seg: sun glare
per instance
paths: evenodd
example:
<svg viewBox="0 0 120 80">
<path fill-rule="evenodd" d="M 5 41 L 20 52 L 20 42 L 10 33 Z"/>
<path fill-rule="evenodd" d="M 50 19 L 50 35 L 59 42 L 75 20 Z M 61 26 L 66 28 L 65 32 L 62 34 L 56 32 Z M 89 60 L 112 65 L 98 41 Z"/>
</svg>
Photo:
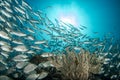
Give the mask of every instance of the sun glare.
<svg viewBox="0 0 120 80">
<path fill-rule="evenodd" d="M 67 23 L 71 24 L 75 26 L 77 25 L 75 18 L 76 17 L 68 16 L 62 16 L 60 19 L 61 21 Z"/>
</svg>

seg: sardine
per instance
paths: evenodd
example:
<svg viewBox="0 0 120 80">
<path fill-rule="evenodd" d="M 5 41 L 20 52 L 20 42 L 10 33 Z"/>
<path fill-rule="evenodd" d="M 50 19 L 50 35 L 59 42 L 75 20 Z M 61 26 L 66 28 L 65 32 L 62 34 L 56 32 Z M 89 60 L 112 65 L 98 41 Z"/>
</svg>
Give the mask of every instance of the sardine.
<svg viewBox="0 0 120 80">
<path fill-rule="evenodd" d="M 4 41 L 0 41 L 0 46 L 6 45 L 10 45 L 8 43 Z"/>
<path fill-rule="evenodd" d="M 11 8 L 6 6 L 5 8 L 6 10 L 7 11 L 11 13 L 12 13 L 14 12 L 10 9 Z"/>
<path fill-rule="evenodd" d="M 7 33 L 3 31 L 0 31 L 0 37 L 5 38 L 3 39 L 11 40 L 11 39 Z"/>
<path fill-rule="evenodd" d="M 17 32 L 13 31 L 9 33 L 17 36 L 21 36 L 20 37 L 22 36 L 23 37 L 27 35 L 21 32 Z"/>
<path fill-rule="evenodd" d="M 14 7 L 16 11 L 21 12 L 19 13 L 25 14 L 25 11 L 17 7 Z"/>
<path fill-rule="evenodd" d="M 0 16 L 1 21 L 5 22 L 6 21 L 4 17 L 3 19 L 3 16 Z"/>
<path fill-rule="evenodd" d="M 39 75 L 40 74 L 37 74 L 33 73 L 35 74 L 31 74 L 25 79 L 28 80 L 34 80 L 38 79 Z"/>
<path fill-rule="evenodd" d="M 23 42 L 19 40 L 13 40 L 12 42 L 16 44 L 23 44 Z"/>
<path fill-rule="evenodd" d="M 38 78 L 38 79 L 42 79 L 48 76 L 48 72 L 41 72 Z"/>
<path fill-rule="evenodd" d="M 6 45 L 4 45 L 0 47 L 3 51 L 10 52 L 12 51 L 10 46 Z"/>
<path fill-rule="evenodd" d="M 9 18 L 13 17 L 12 16 L 11 13 L 8 12 L 4 10 L 1 10 L 2 15 L 4 15 Z"/>
<path fill-rule="evenodd" d="M 24 73 L 29 74 L 29 73 L 37 68 L 37 65 L 30 63 L 24 68 Z"/>
<path fill-rule="evenodd" d="M 41 44 L 46 43 L 46 40 L 43 40 L 39 41 L 35 41 L 35 44 Z"/>
<path fill-rule="evenodd" d="M 21 69 L 22 69 L 29 63 L 27 62 L 20 62 L 16 64 L 16 68 Z"/>
<path fill-rule="evenodd" d="M 24 61 L 22 62 L 27 61 L 29 60 L 28 57 L 28 56 L 21 54 L 16 56 L 13 58 L 13 61 L 21 62 Z"/>
<path fill-rule="evenodd" d="M 13 50 L 24 52 L 28 51 L 28 49 L 24 46 L 26 45 L 19 45 L 15 47 L 14 46 Z"/>
</svg>

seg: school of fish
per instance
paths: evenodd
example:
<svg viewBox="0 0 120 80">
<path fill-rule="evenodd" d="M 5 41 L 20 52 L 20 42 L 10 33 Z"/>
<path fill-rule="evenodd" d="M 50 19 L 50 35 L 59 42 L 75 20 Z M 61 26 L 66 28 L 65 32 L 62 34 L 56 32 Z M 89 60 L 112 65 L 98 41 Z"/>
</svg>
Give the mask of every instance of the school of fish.
<svg viewBox="0 0 120 80">
<path fill-rule="evenodd" d="M 110 33 L 106 34 L 103 38 L 96 37 L 92 37 L 88 34 L 84 34 L 81 32 L 87 29 L 87 27 L 82 25 L 76 27 L 70 24 L 67 24 L 63 22 L 58 19 L 55 19 L 55 23 L 52 22 L 47 16 L 44 12 L 40 11 L 41 10 L 35 11 L 23 0 L 1 0 L 0 3 L 0 80 L 12 80 L 6 75 L 13 74 L 14 78 L 18 78 L 19 76 L 18 72 L 26 75 L 26 79 L 24 80 L 40 80 L 47 76 L 49 74 L 46 72 L 42 72 L 41 74 L 37 74 L 35 71 L 36 68 L 40 66 L 41 65 L 36 65 L 29 62 L 30 58 L 31 58 L 37 54 L 41 54 L 47 52 L 56 54 L 61 52 L 62 53 L 66 47 L 70 46 L 72 48 L 77 52 L 80 52 L 81 47 L 85 49 L 90 51 L 92 53 L 99 54 L 99 58 L 104 58 L 105 60 L 103 67 L 101 70 L 100 74 L 112 80 L 119 80 L 120 78 L 120 39 L 116 40 L 115 40 L 113 35 Z M 95 34 L 97 33 L 96 31 Z"/>
</svg>

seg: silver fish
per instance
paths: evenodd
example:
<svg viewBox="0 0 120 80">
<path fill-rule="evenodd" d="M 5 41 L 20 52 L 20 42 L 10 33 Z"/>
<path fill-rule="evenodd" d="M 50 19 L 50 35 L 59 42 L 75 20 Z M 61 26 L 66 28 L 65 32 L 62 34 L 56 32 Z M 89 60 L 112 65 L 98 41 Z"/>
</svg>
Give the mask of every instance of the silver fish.
<svg viewBox="0 0 120 80">
<path fill-rule="evenodd" d="M 9 6 L 10 7 L 11 6 L 8 1 L 4 1 L 5 5 Z"/>
<path fill-rule="evenodd" d="M 26 39 L 31 40 L 35 40 L 34 37 L 30 36 L 27 36 Z"/>
<path fill-rule="evenodd" d="M 25 14 L 25 11 L 17 7 L 14 7 L 16 11 L 21 12 L 19 13 Z"/>
<path fill-rule="evenodd" d="M 8 43 L 4 41 L 0 41 L 0 44 L 1 46 L 6 45 L 10 45 Z"/>
<path fill-rule="evenodd" d="M 34 80 L 38 79 L 39 75 L 40 74 L 31 74 L 25 79 L 28 80 Z"/>
<path fill-rule="evenodd" d="M 31 46 L 31 48 L 41 50 L 41 48 L 37 46 Z"/>
<path fill-rule="evenodd" d="M 28 51 L 28 50 L 25 45 L 19 45 L 15 47 L 14 46 L 13 50 L 20 51 L 20 52 L 24 52 Z"/>
<path fill-rule="evenodd" d="M 41 44 L 46 43 L 46 40 L 43 40 L 39 41 L 35 41 L 35 44 Z"/>
<path fill-rule="evenodd" d="M 39 77 L 38 78 L 38 79 L 42 79 L 48 76 L 48 72 L 44 72 L 40 73 Z"/>
<path fill-rule="evenodd" d="M 19 40 L 12 40 L 13 43 L 18 44 L 23 44 L 23 42 Z"/>
<path fill-rule="evenodd" d="M 88 27 L 81 25 L 80 26 L 86 29 Z"/>
<path fill-rule="evenodd" d="M 118 69 L 120 66 L 120 61 L 117 66 Z"/>
<path fill-rule="evenodd" d="M 110 51 L 111 50 L 113 45 L 110 45 L 109 49 L 107 50 Z"/>
<path fill-rule="evenodd" d="M 13 58 L 13 62 L 14 61 L 18 62 L 16 61 L 20 62 L 24 61 L 22 62 L 27 61 L 29 60 L 28 57 L 28 56 L 21 54 L 16 56 Z"/>
<path fill-rule="evenodd" d="M 0 37 L 4 38 L 5 39 L 11 40 L 11 39 L 7 33 L 3 31 L 0 31 Z"/>
<path fill-rule="evenodd" d="M 9 56 L 9 53 L 7 52 L 1 52 L 1 56 L 2 55 L 6 58 L 10 57 Z"/>
<path fill-rule="evenodd" d="M 1 75 L 0 78 L 0 80 L 14 80 L 5 75 Z"/>
<path fill-rule="evenodd" d="M 6 23 L 11 29 L 12 27 L 11 23 L 7 22 Z"/>
<path fill-rule="evenodd" d="M 37 68 L 37 65 L 30 63 L 24 68 L 24 73 L 28 74 L 33 71 Z"/>
<path fill-rule="evenodd" d="M 33 9 L 26 3 L 27 2 L 22 1 L 22 5 L 27 8 L 31 10 Z"/>
<path fill-rule="evenodd" d="M 27 62 L 20 62 L 16 64 L 16 68 L 21 69 L 22 69 L 29 63 Z"/>
<path fill-rule="evenodd" d="M 11 34 L 15 34 L 14 35 L 22 37 L 21 36 L 23 37 L 27 35 L 21 32 L 17 32 L 13 31 L 9 33 Z"/>
<path fill-rule="evenodd" d="M 1 21 L 5 22 L 6 21 L 4 17 L 3 19 L 3 16 L 0 16 Z"/>
<path fill-rule="evenodd" d="M 9 13 L 13 13 L 13 12 L 10 8 L 10 7 L 5 6 L 6 11 L 11 12 Z"/>
<path fill-rule="evenodd" d="M 35 33 L 32 29 L 28 28 L 27 27 L 27 31 L 29 31 L 31 33 Z"/>
<path fill-rule="evenodd" d="M 11 46 L 7 45 L 3 45 L 0 47 L 3 51 L 10 52 L 11 52 Z"/>
<path fill-rule="evenodd" d="M 30 50 L 29 51 L 25 52 L 29 54 L 30 52 L 30 54 L 35 53 L 34 51 Z"/>
<path fill-rule="evenodd" d="M 4 10 L 1 10 L 1 13 L 7 17 L 10 18 L 12 17 L 11 13 L 8 12 Z"/>
<path fill-rule="evenodd" d="M 109 78 L 113 79 L 117 77 L 117 75 L 113 75 Z"/>
</svg>

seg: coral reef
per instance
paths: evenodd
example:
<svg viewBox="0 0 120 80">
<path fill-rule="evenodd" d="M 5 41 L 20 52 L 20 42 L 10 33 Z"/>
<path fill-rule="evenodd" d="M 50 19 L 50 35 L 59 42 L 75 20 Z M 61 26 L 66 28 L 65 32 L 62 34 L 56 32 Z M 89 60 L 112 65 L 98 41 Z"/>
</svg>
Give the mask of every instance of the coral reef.
<svg viewBox="0 0 120 80">
<path fill-rule="evenodd" d="M 99 74 L 100 70 L 102 66 L 103 60 L 99 59 L 97 55 L 98 54 L 90 54 L 90 52 L 88 51 L 83 50 L 85 49 L 81 49 L 81 52 L 77 54 L 73 51 L 75 50 L 71 50 L 70 52 L 69 47 L 67 47 L 66 50 L 66 54 L 62 54 L 55 56 L 54 56 L 51 58 L 52 62 L 52 63 L 57 69 L 61 71 L 63 80 L 88 80 L 91 75 L 95 74 Z"/>
</svg>

